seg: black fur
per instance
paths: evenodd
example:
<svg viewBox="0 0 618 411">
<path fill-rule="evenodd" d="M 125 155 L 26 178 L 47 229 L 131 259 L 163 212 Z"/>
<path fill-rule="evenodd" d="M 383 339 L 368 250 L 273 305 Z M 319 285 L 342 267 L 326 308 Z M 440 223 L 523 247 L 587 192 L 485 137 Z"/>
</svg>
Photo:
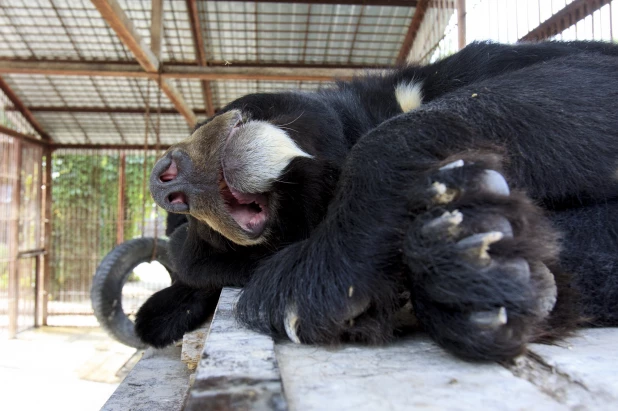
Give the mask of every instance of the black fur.
<svg viewBox="0 0 618 411">
<path fill-rule="evenodd" d="M 460 356 L 478 359 L 507 359 L 522 352 L 527 342 L 561 337 L 582 321 L 596 325 L 618 325 L 618 220 L 615 212 L 618 207 L 618 46 L 594 42 L 548 43 L 510 46 L 477 42 L 445 60 L 423 67 L 405 67 L 392 74 L 339 83 L 334 89 L 312 94 L 290 93 L 249 95 L 232 103 L 222 111 L 238 109 L 279 126 L 290 123 L 290 134 L 313 159 L 294 159 L 273 190 L 282 199 L 276 234 L 267 244 L 250 247 L 237 246 L 193 218 L 172 236 L 172 248 L 180 282 L 194 288 L 217 290 L 226 285 L 245 286 L 237 308 L 238 318 L 248 327 L 283 336 L 285 311 L 293 304 L 300 319 L 298 334 L 303 343 L 334 343 L 344 340 L 376 342 L 389 341 L 401 326 L 397 318 L 403 294 L 409 295 L 417 319 L 436 341 Z M 152 297 L 138 313 L 138 332 L 144 341 L 160 347 L 182 336 L 196 321 L 161 324 L 168 318 L 178 318 L 195 290 L 177 284 Z M 491 246 L 490 255 L 497 265 L 482 270 L 459 257 L 456 242 L 466 236 L 492 230 L 496 218 L 507 218 L 514 235 Z M 422 235 L 423 224 L 447 211 L 458 210 L 464 215 L 460 234 L 453 238 Z M 394 97 L 395 85 L 412 80 L 423 83 L 423 105 L 403 115 Z M 509 323 L 495 330 L 480 329 L 469 321 L 470 314 L 490 310 L 506 306 Z M 549 318 L 538 314 L 545 287 L 542 266 L 550 269 L 558 285 L 558 301 Z M 501 171 L 512 190 L 511 196 L 497 196 L 478 185 L 484 169 Z M 459 193 L 449 204 L 431 202 L 431 184 L 438 180 Z M 525 260 L 531 269 L 529 277 L 518 275 L 507 262 Z M 191 312 L 206 313 L 212 306 L 212 297 L 200 296 Z M 465 167 L 441 172 L 440 167 L 461 158 Z M 348 321 L 351 307 L 369 305 L 353 322 Z"/>
</svg>

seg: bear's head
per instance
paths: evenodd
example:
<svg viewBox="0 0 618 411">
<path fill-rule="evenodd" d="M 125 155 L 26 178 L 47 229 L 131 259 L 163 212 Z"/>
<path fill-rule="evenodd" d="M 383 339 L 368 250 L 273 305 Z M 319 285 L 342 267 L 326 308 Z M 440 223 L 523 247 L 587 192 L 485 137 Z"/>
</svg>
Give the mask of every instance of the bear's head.
<svg viewBox="0 0 618 411">
<path fill-rule="evenodd" d="M 299 93 L 250 94 L 231 103 L 215 116 L 197 126 L 189 138 L 170 147 L 154 167 L 150 180 L 151 193 L 158 204 L 169 212 L 188 214 L 190 222 L 206 225 L 238 245 L 249 246 L 274 241 L 292 241 L 307 235 L 307 231 L 322 217 L 338 176 L 338 172 L 347 150 L 343 135 L 343 127 L 337 113 L 316 95 Z"/>
</svg>

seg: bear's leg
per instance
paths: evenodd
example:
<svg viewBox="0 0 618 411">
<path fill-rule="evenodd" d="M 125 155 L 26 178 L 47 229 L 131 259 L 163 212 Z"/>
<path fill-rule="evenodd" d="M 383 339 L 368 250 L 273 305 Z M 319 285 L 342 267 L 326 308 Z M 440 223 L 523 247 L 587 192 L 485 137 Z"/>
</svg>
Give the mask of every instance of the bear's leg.
<svg viewBox="0 0 618 411">
<path fill-rule="evenodd" d="M 617 193 L 618 123 L 614 108 L 618 85 L 616 59 L 585 56 L 543 64 L 471 85 L 381 124 L 353 145 L 342 170 L 336 193 L 324 219 L 307 240 L 289 246 L 261 262 L 242 294 L 237 308 L 239 319 L 253 328 L 289 336 L 293 341 L 330 343 L 347 338 L 375 342 L 386 341 L 393 335 L 400 285 L 408 283 L 416 315 L 437 341 L 463 357 L 486 359 L 506 359 L 523 351 L 526 343 L 546 335 L 558 307 L 571 306 L 556 279 L 559 249 L 548 220 L 520 189 L 539 201 L 575 198 L 602 201 Z"/>
<path fill-rule="evenodd" d="M 504 177 L 480 157 L 473 161 L 457 160 L 427 172 L 410 193 L 412 220 L 406 231 L 403 248 L 404 261 L 409 269 L 409 283 L 416 317 L 436 341 L 458 355 L 469 358 L 496 360 L 509 358 L 522 353 L 526 343 L 545 332 L 543 325 L 557 303 L 558 290 L 552 271 L 558 251 L 555 234 L 538 208 L 522 193 L 511 191 Z"/>
<path fill-rule="evenodd" d="M 549 216 L 554 226 L 559 229 L 562 235 L 562 249 L 560 255 L 561 264 L 566 271 L 572 274 L 574 287 L 579 296 L 580 304 L 579 311 L 583 317 L 584 323 L 595 326 L 618 326 L 618 200 L 604 202 L 592 205 L 552 212 Z"/>
</svg>

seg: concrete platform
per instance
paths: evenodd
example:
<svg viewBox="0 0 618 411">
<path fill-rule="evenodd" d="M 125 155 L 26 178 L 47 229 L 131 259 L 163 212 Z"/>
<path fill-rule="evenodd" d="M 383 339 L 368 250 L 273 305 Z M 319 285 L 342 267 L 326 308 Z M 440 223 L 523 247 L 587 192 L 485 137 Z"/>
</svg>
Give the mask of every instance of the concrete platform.
<svg viewBox="0 0 618 411">
<path fill-rule="evenodd" d="M 413 335 L 385 347 L 370 347 L 359 345 L 343 345 L 336 347 L 323 347 L 296 345 L 287 341 L 274 341 L 268 337 L 240 327 L 234 319 L 233 312 L 239 290 L 227 288 L 223 291 L 209 330 L 204 329 L 185 339 L 185 360 L 192 369 L 197 360 L 195 380 L 183 404 L 181 391 L 189 386 L 189 370 L 180 360 L 180 351 L 170 349 L 166 355 L 174 355 L 161 362 L 162 350 L 142 360 L 123 383 L 126 397 L 135 397 L 129 402 L 107 402 L 105 410 L 231 410 L 407 410 L 412 409 L 463 410 L 618 410 L 618 348 L 618 329 L 588 329 L 558 346 L 532 344 L 528 354 L 508 364 L 466 362 L 450 355 L 421 333 Z M 197 336 L 205 336 L 206 340 L 200 356 L 196 354 Z M 163 394 L 175 391 L 174 399 L 161 408 Z M 149 369 L 139 367 L 147 361 L 153 366 Z M 165 373 L 173 368 L 173 375 Z M 139 389 L 128 383 L 139 384 Z"/>
<path fill-rule="evenodd" d="M 267 409 L 314 410 L 407 410 L 411 408 L 461 410 L 493 409 L 498 410 L 618 410 L 618 348 L 618 329 L 583 329 L 576 338 L 566 341 L 561 346 L 531 345 L 529 354 L 508 365 L 489 363 L 482 364 L 463 361 L 447 353 L 423 334 L 413 335 L 385 347 L 369 347 L 358 345 L 344 345 L 332 348 L 297 345 L 287 341 L 274 342 L 274 358 L 269 357 L 266 337 L 238 327 L 231 315 L 238 291 L 233 289 L 224 289 L 197 372 L 196 385 L 216 377 L 243 380 L 245 397 L 257 399 L 252 403 L 243 403 L 246 409 Z M 285 403 L 270 404 L 270 408 L 257 398 L 269 398 L 255 382 L 256 375 L 270 380 L 272 395 L 277 396 L 282 384 Z M 221 340 L 228 341 L 221 352 L 217 348 Z M 279 369 L 279 379 L 272 373 Z"/>
</svg>

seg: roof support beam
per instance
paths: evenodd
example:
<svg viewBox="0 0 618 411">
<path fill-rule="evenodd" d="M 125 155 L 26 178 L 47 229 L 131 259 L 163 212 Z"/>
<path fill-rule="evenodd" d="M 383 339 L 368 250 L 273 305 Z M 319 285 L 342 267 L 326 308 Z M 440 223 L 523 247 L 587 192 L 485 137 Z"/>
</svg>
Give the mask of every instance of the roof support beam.
<svg viewBox="0 0 618 411">
<path fill-rule="evenodd" d="M 38 139 L 32 136 L 28 135 L 22 133 L 5 126 L 0 125 L 0 134 L 3 134 L 20 139 L 26 142 L 47 147 L 49 143 L 48 141 Z"/>
<path fill-rule="evenodd" d="M 207 66 L 207 58 L 206 60 L 204 41 L 199 16 L 198 8 L 196 0 L 186 0 L 186 4 L 189 16 L 195 51 L 199 66 Z M 203 80 L 201 85 L 205 108 L 209 117 L 211 117 L 215 114 L 213 103 L 211 86 L 209 81 Z"/>
<path fill-rule="evenodd" d="M 357 75 L 362 75 L 366 70 L 343 68 L 284 67 L 258 66 L 210 66 L 206 67 L 181 65 L 166 65 L 162 70 L 161 75 L 163 79 L 176 78 L 181 78 L 207 80 L 237 80 L 241 79 L 256 80 L 305 81 L 331 81 L 335 79 L 347 79 Z M 143 78 L 157 79 L 158 73 L 146 73 L 138 66 L 134 64 L 120 64 L 40 61 L 24 60 L 20 61 L 10 60 L 0 60 L 0 73 L 11 73 L 74 76 L 97 76 Z"/>
<path fill-rule="evenodd" d="M 99 107 L 63 106 L 29 106 L 28 109 L 34 113 L 40 112 L 53 113 L 90 113 L 113 114 L 138 114 L 142 115 L 146 113 L 146 109 L 137 107 Z M 170 108 L 163 108 L 159 111 L 164 115 L 177 114 L 177 110 Z M 16 111 L 17 107 L 5 107 L 5 111 Z M 197 114 L 206 114 L 205 110 L 198 110 Z"/>
<path fill-rule="evenodd" d="M 384 6 L 404 6 L 415 7 L 421 1 L 413 0 L 260 0 L 260 2 L 267 3 L 291 3 L 289 2 L 298 3 L 323 4 L 346 5 L 361 5 Z M 230 0 L 233 1 L 247 1 L 245 0 Z M 214 0 L 217 1 L 226 1 L 224 0 Z"/>
<path fill-rule="evenodd" d="M 556 35 L 592 14 L 606 4 L 609 4 L 611 0 L 574 0 L 569 4 L 533 29 L 521 38 L 518 41 L 539 41 L 544 40 Z"/>
<path fill-rule="evenodd" d="M 423 21 L 431 0 L 418 0 L 414 14 L 400 50 L 396 61 L 400 65 L 405 63 L 416 38 L 421 25 Z"/>
<path fill-rule="evenodd" d="M 11 102 L 12 102 L 14 106 L 24 117 L 36 132 L 40 135 L 42 139 L 50 142 L 53 141 L 49 134 L 46 132 L 32 113 L 21 101 L 18 97 L 4 80 L 0 76 L 0 88 Z"/>
<path fill-rule="evenodd" d="M 163 144 L 158 146 L 156 145 L 149 145 L 145 146 L 142 144 L 54 144 L 49 147 L 54 150 L 61 149 L 78 149 L 82 150 L 99 149 L 107 149 L 130 150 L 151 150 L 155 151 L 162 150 L 167 150 L 170 146 Z"/>
<path fill-rule="evenodd" d="M 163 22 L 163 0 L 152 0 L 151 11 L 151 23 L 150 30 L 151 40 L 150 44 L 151 46 L 151 50 L 157 59 L 161 61 L 162 44 Z"/>
<path fill-rule="evenodd" d="M 102 16 L 124 44 L 131 51 L 142 68 L 148 73 L 156 77 L 161 68 L 160 61 L 156 56 L 145 44 L 137 32 L 133 24 L 116 0 L 91 0 Z M 196 120 L 195 115 L 178 92 L 169 81 L 162 79 L 159 83 L 161 89 L 175 106 L 179 113 L 183 115 L 191 127 L 195 124 Z"/>
</svg>

